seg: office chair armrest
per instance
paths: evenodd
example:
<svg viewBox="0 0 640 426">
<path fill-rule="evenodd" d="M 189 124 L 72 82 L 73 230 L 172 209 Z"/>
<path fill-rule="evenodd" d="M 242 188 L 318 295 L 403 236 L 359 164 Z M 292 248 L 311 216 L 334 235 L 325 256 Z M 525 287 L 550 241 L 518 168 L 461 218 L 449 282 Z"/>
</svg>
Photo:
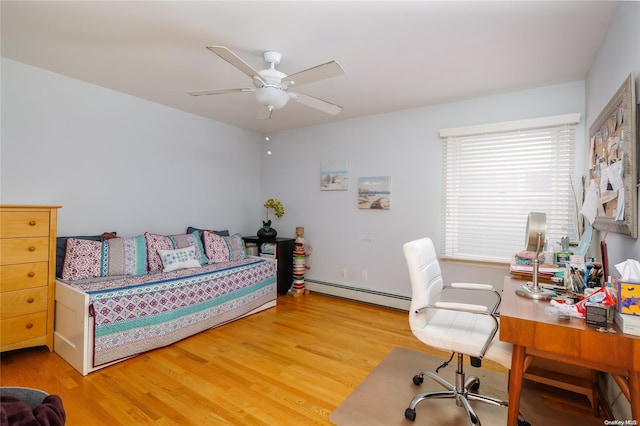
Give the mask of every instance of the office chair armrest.
<svg viewBox="0 0 640 426">
<path fill-rule="evenodd" d="M 461 283 L 455 282 L 457 283 L 452 283 L 448 286 L 450 287 L 460 289 L 482 290 L 494 290 L 493 286 L 489 284 L 469 283 Z"/>
<path fill-rule="evenodd" d="M 485 314 L 489 314 L 489 310 L 486 306 L 482 305 L 452 302 L 435 302 L 434 307 L 441 309 L 453 310 L 474 313 Z"/>
<path fill-rule="evenodd" d="M 484 291 L 492 292 L 496 299 L 494 305 L 490 310 L 492 315 L 496 315 L 496 314 L 501 303 L 501 296 L 499 292 L 495 290 L 493 286 L 489 284 L 473 283 L 462 283 L 457 282 L 444 286 L 444 288 L 463 290 Z"/>
<path fill-rule="evenodd" d="M 435 304 L 419 308 L 415 310 L 415 314 L 421 313 L 429 309 L 440 309 L 458 311 L 480 314 L 490 315 L 491 313 L 487 307 L 483 305 L 472 304 L 455 302 L 436 302 Z"/>
</svg>

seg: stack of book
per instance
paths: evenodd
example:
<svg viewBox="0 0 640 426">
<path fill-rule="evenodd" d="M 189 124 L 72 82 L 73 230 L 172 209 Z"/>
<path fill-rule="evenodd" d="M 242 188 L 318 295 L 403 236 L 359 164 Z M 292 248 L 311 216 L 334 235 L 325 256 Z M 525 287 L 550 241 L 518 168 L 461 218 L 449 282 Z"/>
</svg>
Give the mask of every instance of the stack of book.
<svg viewBox="0 0 640 426">
<path fill-rule="evenodd" d="M 533 276 L 533 265 L 529 265 L 512 263 L 510 266 L 510 274 L 515 278 L 526 280 L 532 280 Z M 542 283 L 552 283 L 552 279 L 559 270 L 559 268 L 553 266 L 547 265 L 539 265 L 538 272 L 538 281 Z"/>
<path fill-rule="evenodd" d="M 276 257 L 277 244 L 273 243 L 264 243 L 261 245 L 260 252 L 260 256 L 263 257 L 275 259 Z"/>
</svg>

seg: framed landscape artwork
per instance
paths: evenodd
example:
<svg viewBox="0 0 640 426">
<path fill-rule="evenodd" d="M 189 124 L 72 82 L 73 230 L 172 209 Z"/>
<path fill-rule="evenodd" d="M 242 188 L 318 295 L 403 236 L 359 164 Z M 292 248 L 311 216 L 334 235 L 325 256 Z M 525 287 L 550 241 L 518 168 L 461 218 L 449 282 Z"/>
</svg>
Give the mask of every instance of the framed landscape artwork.
<svg viewBox="0 0 640 426">
<path fill-rule="evenodd" d="M 378 176 L 376 177 L 360 177 L 358 180 L 358 209 L 374 209 L 389 210 L 391 206 L 390 176 Z"/>
<path fill-rule="evenodd" d="M 331 161 L 325 161 L 321 163 L 320 189 L 324 191 L 343 190 L 348 190 L 349 177 L 348 174 L 348 161 L 344 160 L 333 160 Z"/>
</svg>

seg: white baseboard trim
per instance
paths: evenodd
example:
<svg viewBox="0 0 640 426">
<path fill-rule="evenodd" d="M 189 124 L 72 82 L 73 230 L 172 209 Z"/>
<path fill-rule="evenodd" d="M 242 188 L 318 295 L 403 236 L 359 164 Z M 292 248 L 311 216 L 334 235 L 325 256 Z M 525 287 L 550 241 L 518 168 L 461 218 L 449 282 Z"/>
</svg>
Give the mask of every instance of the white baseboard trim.
<svg viewBox="0 0 640 426">
<path fill-rule="evenodd" d="M 618 384 L 615 381 L 610 374 L 605 374 L 601 379 L 601 385 L 604 390 L 604 399 L 611 409 L 615 419 L 632 419 L 631 405 L 624 395 Z"/>
<path fill-rule="evenodd" d="M 380 292 L 371 290 L 332 283 L 310 280 L 305 280 L 305 287 L 310 291 L 344 298 L 362 302 L 374 304 L 406 311 L 409 312 L 411 299 L 409 297 Z"/>
</svg>

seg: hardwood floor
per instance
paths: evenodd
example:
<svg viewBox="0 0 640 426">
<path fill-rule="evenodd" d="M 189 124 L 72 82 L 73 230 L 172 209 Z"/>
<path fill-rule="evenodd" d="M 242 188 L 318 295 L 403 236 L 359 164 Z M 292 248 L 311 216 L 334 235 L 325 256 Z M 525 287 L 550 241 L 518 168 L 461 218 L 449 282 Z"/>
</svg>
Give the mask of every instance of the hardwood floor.
<svg viewBox="0 0 640 426">
<path fill-rule="evenodd" d="M 448 358 L 448 354 L 430 351 L 413 336 L 408 327 L 407 313 L 311 293 L 301 297 L 280 296 L 277 307 L 194 336 L 167 347 L 150 352 L 83 377 L 56 354 L 43 347 L 2 353 L 0 376 L 2 386 L 24 386 L 38 388 L 61 396 L 68 416 L 67 425 L 236 425 L 314 425 L 330 425 L 329 415 L 394 347 L 399 346 L 427 352 Z M 482 367 L 505 372 L 501 366 L 486 361 Z"/>
</svg>

